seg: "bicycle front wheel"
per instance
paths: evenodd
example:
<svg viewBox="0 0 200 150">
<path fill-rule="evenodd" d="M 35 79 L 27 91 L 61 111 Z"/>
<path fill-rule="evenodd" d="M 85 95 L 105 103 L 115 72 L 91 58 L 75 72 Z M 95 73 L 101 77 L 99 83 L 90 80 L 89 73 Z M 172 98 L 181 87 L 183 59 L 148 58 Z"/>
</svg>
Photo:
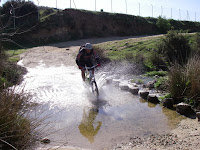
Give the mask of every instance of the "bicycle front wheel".
<svg viewBox="0 0 200 150">
<path fill-rule="evenodd" d="M 92 86 L 92 90 L 93 94 L 97 97 L 99 96 L 99 91 L 97 85 L 98 84 L 94 81 L 92 81 L 91 86 Z"/>
</svg>

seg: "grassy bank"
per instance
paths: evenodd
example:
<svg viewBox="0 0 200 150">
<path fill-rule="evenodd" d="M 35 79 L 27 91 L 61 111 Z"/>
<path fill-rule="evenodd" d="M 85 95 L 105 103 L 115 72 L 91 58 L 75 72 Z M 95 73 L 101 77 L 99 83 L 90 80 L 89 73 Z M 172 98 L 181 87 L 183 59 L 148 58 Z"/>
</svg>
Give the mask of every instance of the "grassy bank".
<svg viewBox="0 0 200 150">
<path fill-rule="evenodd" d="M 24 50 L 14 51 L 6 51 L 6 52 L 1 49 L 0 58 L 0 149 L 30 149 L 34 144 L 36 140 L 36 129 L 40 123 L 36 118 L 30 117 L 30 111 L 32 107 L 29 102 L 31 97 L 24 93 L 23 89 L 7 88 L 19 83 L 20 83 L 23 74 L 26 72 L 25 69 L 15 64 L 19 59 L 19 54 L 25 51 Z"/>
<path fill-rule="evenodd" d="M 154 85 L 157 88 L 162 87 L 162 89 L 166 89 L 175 100 L 175 102 L 186 102 L 194 106 L 199 109 L 200 107 L 199 96 L 200 84 L 199 82 L 200 80 L 197 74 L 199 74 L 199 67 L 200 50 L 200 38 L 199 34 L 190 34 L 182 33 L 178 31 L 169 31 L 167 35 L 159 37 L 155 37 L 134 39 L 129 39 L 125 40 L 108 42 L 95 45 L 95 48 L 105 60 L 116 61 L 127 61 L 130 63 L 141 64 L 145 75 L 152 76 L 158 75 L 160 77 Z"/>
<path fill-rule="evenodd" d="M 112 61 L 127 61 L 131 63 L 139 63 L 143 65 L 148 71 L 151 71 L 156 70 L 157 66 L 154 65 L 153 59 L 156 59 L 157 56 L 156 49 L 157 44 L 160 43 L 161 39 L 162 36 L 157 37 L 151 36 L 153 37 L 149 37 L 129 39 L 119 41 L 115 41 L 98 44 L 95 45 L 95 49 L 99 52 L 102 58 L 108 59 Z"/>
</svg>

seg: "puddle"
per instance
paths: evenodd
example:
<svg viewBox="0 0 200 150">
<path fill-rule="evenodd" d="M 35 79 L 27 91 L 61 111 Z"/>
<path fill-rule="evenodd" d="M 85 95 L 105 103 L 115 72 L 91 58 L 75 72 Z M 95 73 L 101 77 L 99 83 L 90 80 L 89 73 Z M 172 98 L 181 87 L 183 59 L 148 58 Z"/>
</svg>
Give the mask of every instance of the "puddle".
<svg viewBox="0 0 200 150">
<path fill-rule="evenodd" d="M 28 68 L 28 73 L 24 76 L 24 80 L 21 86 L 24 86 L 24 90 L 33 95 L 33 100 L 40 104 L 35 113 L 41 117 L 48 116 L 45 121 L 42 133 L 51 140 L 51 143 L 47 145 L 40 145 L 39 147 L 46 148 L 53 146 L 69 146 L 90 149 L 101 149 L 110 147 L 118 143 L 120 143 L 132 136 L 140 136 L 158 133 L 164 133 L 169 131 L 174 128 L 183 118 L 183 117 L 170 110 L 163 108 L 159 105 L 152 104 L 139 98 L 139 96 L 135 96 L 127 92 L 121 90 L 113 86 L 103 86 L 103 78 L 97 74 L 97 84 L 99 85 L 100 97 L 98 100 L 94 98 L 92 94 L 82 82 L 80 70 L 73 66 L 47 67 L 41 63 L 42 64 L 35 68 Z"/>
</svg>

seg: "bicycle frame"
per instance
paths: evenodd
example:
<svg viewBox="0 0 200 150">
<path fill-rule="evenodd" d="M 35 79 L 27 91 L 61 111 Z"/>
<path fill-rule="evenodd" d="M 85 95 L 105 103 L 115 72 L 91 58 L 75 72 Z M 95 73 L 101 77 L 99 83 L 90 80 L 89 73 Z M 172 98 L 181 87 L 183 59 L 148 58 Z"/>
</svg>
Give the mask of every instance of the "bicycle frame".
<svg viewBox="0 0 200 150">
<path fill-rule="evenodd" d="M 97 83 L 96 83 L 94 75 L 92 73 L 92 68 L 93 70 L 96 66 L 97 67 L 97 65 L 95 66 L 89 67 L 85 67 L 85 76 L 88 81 L 91 88 L 92 92 L 96 97 L 97 95 L 97 99 L 99 95 L 98 86 L 97 88 Z"/>
<path fill-rule="evenodd" d="M 92 68 L 93 70 L 96 66 L 97 68 L 97 65 L 90 67 L 86 67 L 85 65 L 85 76 L 89 81 L 89 83 L 90 85 L 92 81 L 95 81 L 95 77 L 92 73 Z"/>
</svg>

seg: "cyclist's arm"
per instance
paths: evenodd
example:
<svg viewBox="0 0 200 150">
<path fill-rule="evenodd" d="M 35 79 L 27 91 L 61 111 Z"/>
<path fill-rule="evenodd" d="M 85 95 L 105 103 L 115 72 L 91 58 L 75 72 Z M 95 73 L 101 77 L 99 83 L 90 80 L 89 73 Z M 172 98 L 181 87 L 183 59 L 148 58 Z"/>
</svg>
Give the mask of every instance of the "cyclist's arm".
<svg viewBox="0 0 200 150">
<path fill-rule="evenodd" d="M 81 56 L 81 54 L 80 52 L 77 56 L 77 60 L 79 61 Z"/>
<path fill-rule="evenodd" d="M 77 60 L 79 61 L 81 57 L 83 52 L 82 50 L 83 49 L 79 50 L 79 52 L 77 56 Z"/>
</svg>

